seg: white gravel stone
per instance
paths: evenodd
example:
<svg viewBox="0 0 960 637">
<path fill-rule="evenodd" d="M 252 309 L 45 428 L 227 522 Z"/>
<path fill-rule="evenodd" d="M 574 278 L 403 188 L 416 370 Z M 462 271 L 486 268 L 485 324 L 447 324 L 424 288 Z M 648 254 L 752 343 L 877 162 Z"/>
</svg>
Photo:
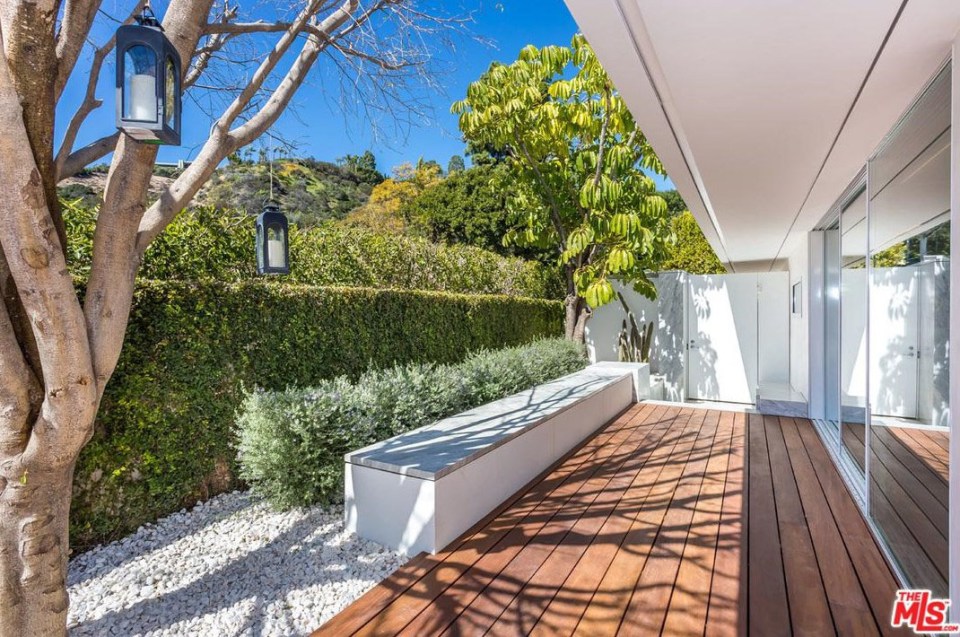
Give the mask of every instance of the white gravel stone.
<svg viewBox="0 0 960 637">
<path fill-rule="evenodd" d="M 231 635 L 282 636 L 310 633 L 404 563 L 408 558 L 344 531 L 342 506 L 277 512 L 248 492 L 237 492 L 216 497 L 187 512 L 183 510 L 116 542 L 95 548 L 70 560 L 68 580 L 70 607 L 68 622 L 71 635 L 141 635 L 145 636 L 198 635 Z"/>
</svg>

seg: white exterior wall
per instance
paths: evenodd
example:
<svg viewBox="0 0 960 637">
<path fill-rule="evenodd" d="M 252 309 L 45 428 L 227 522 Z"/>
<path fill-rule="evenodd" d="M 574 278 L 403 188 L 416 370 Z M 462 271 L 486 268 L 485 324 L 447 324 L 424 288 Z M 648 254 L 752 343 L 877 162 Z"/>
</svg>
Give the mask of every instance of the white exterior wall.
<svg viewBox="0 0 960 637">
<path fill-rule="evenodd" d="M 720 326 L 721 331 L 735 330 L 741 339 L 746 336 L 750 342 L 738 343 L 737 339 L 722 338 L 722 345 L 734 347 L 712 365 L 726 376 L 741 374 L 751 386 L 737 394 L 737 398 L 712 397 L 708 399 L 752 402 L 758 385 L 786 386 L 791 382 L 791 356 L 789 302 L 789 275 L 785 272 L 715 275 L 700 277 L 681 272 L 666 272 L 654 277 L 659 296 L 656 301 L 651 301 L 633 291 L 631 287 L 615 282 L 615 289 L 623 294 L 640 327 L 653 320 L 655 326 L 651 351 L 650 372 L 664 377 L 664 400 L 683 401 L 695 393 L 688 389 L 688 342 L 692 339 L 690 321 L 698 309 L 690 305 L 690 280 L 708 280 L 710 289 L 716 288 L 716 311 L 704 313 L 713 328 L 719 317 L 741 317 L 732 326 Z M 617 341 L 625 316 L 622 305 L 616 300 L 595 311 L 586 326 L 585 338 L 591 361 L 617 361 Z M 736 308 L 730 305 L 734 298 L 724 291 L 727 281 L 750 282 L 750 296 L 739 294 Z"/>
<path fill-rule="evenodd" d="M 810 351 L 810 327 L 809 318 L 811 313 L 810 296 L 815 284 L 810 275 L 810 237 L 808 233 L 788 258 L 789 288 L 788 294 L 792 300 L 793 285 L 801 285 L 801 306 L 799 314 L 793 313 L 791 309 L 789 324 L 790 360 L 789 381 L 792 387 L 810 400 L 811 396 L 809 380 Z"/>
</svg>

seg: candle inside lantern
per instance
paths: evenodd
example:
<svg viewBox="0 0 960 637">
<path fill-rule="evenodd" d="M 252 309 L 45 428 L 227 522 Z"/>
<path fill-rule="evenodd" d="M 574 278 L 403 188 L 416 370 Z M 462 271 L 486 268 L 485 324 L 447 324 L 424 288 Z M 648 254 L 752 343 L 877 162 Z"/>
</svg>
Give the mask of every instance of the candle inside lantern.
<svg viewBox="0 0 960 637">
<path fill-rule="evenodd" d="M 268 267 L 281 267 L 285 265 L 285 255 L 284 244 L 281 233 L 273 229 L 269 234 L 268 243 Z"/>
<path fill-rule="evenodd" d="M 131 119 L 152 122 L 157 120 L 156 79 L 154 75 L 144 74 L 133 74 L 130 79 L 130 97 L 129 106 Z"/>
</svg>

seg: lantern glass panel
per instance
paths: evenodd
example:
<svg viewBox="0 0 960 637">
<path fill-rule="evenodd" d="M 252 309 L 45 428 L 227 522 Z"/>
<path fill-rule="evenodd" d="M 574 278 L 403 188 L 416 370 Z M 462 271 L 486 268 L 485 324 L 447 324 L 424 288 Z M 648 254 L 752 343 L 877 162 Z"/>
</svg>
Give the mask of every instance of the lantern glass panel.
<svg viewBox="0 0 960 637">
<path fill-rule="evenodd" d="M 123 118 L 128 120 L 154 122 L 158 121 L 157 104 L 157 62 L 157 58 L 153 50 L 143 45 L 136 45 L 127 49 L 124 56 L 123 111 Z"/>
<path fill-rule="evenodd" d="M 178 79 L 176 76 L 176 67 L 172 58 L 167 57 L 165 68 L 165 81 L 164 122 L 168 127 L 173 128 L 175 123 L 177 90 Z"/>
<path fill-rule="evenodd" d="M 282 268 L 286 267 L 286 243 L 285 230 L 281 224 L 275 223 L 268 226 L 266 231 L 267 239 L 267 266 L 271 268 Z"/>
</svg>

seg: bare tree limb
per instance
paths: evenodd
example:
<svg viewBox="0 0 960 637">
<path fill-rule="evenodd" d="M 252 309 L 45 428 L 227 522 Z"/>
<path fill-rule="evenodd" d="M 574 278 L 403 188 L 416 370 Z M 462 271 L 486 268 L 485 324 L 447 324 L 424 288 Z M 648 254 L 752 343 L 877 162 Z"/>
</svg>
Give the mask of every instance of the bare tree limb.
<svg viewBox="0 0 960 637">
<path fill-rule="evenodd" d="M 88 37 L 92 26 L 101 4 L 101 0 L 67 0 L 62 21 L 56 39 L 57 71 L 54 90 L 55 99 L 59 99 L 75 66 L 81 52 Z"/>
<path fill-rule="evenodd" d="M 90 164 L 102 158 L 115 150 L 120 136 L 120 132 L 115 132 L 99 139 L 73 152 L 64 159 L 58 171 L 58 181 L 74 176 Z"/>
<path fill-rule="evenodd" d="M 215 124 L 215 128 L 222 133 L 226 133 L 258 92 L 277 65 L 321 5 L 321 0 L 308 0 L 308 3 L 280 38 L 251 77 L 248 84 L 227 108 Z M 359 0 L 348 0 L 348 4 L 356 5 Z M 341 9 L 334 13 L 331 17 L 340 13 Z"/>
<path fill-rule="evenodd" d="M 96 97 L 96 90 L 102 67 L 106 58 L 114 49 L 116 41 L 115 33 L 104 45 L 95 50 L 91 62 L 85 94 L 82 102 L 68 124 L 55 161 L 58 181 L 75 174 L 86 165 L 89 161 L 81 165 L 77 170 L 68 173 L 64 171 L 64 167 L 73 152 L 73 147 L 82 125 L 91 112 L 100 107 L 103 102 Z M 146 0 L 139 0 L 123 24 L 131 23 L 136 15 L 141 12 Z M 95 157 L 92 161 L 100 157 Z"/>
<path fill-rule="evenodd" d="M 321 51 L 327 46 L 330 36 L 347 22 L 359 5 L 359 0 L 346 0 L 343 5 L 324 19 L 316 28 L 328 35 L 325 41 L 311 34 L 280 84 L 260 110 L 254 116 L 234 130 L 227 129 L 253 97 L 257 91 L 244 91 L 238 96 L 215 126 L 212 134 L 192 164 L 169 186 L 146 212 L 138 232 L 137 247 L 141 256 L 153 240 L 192 198 L 213 173 L 220 161 L 235 150 L 249 143 L 265 131 L 276 121 L 306 77 L 307 73 Z M 269 73 L 279 60 L 268 56 L 251 81 L 251 85 L 261 86 Z M 289 47 L 296 35 L 292 30 L 285 33 L 272 52 L 271 56 Z M 290 27 L 302 30 L 310 16 L 301 15 Z"/>
</svg>

